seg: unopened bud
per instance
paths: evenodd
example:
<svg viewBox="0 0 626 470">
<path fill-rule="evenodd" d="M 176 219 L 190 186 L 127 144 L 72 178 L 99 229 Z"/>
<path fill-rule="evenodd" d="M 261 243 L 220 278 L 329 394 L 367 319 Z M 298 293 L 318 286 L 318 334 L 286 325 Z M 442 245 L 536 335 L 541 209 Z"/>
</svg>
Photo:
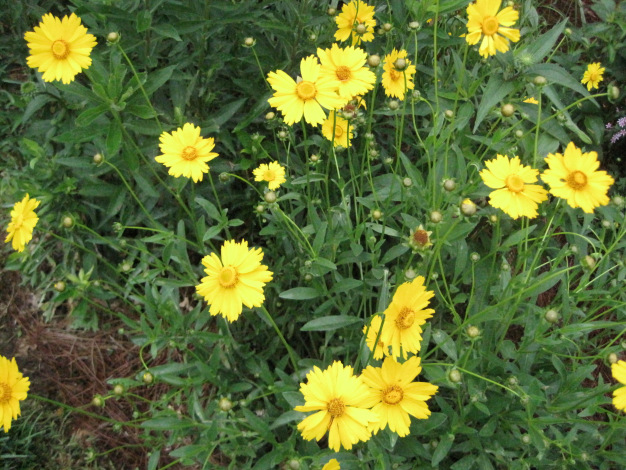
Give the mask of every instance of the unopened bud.
<svg viewBox="0 0 626 470">
<path fill-rule="evenodd" d="M 94 155 L 92 160 L 94 164 L 98 165 L 102 163 L 104 159 L 102 155 L 103 154 L 98 153 L 94 154 Z"/>
<path fill-rule="evenodd" d="M 449 192 L 454 191 L 456 188 L 456 182 L 452 179 L 446 179 L 445 181 L 444 179 L 443 185 L 444 189 Z"/>
<path fill-rule="evenodd" d="M 265 119 L 269 121 L 269 120 L 273 120 L 275 117 L 276 116 L 274 112 L 269 112 L 265 114 Z"/>
<path fill-rule="evenodd" d="M 409 23 L 408 26 L 410 29 L 415 30 L 419 28 L 420 27 L 420 23 L 416 21 L 413 21 Z"/>
<path fill-rule="evenodd" d="M 388 104 L 389 109 L 393 110 L 397 110 L 399 107 L 399 102 L 396 100 L 390 100 Z"/>
<path fill-rule="evenodd" d="M 411 178 L 405 177 L 402 181 L 403 185 L 406 187 L 411 187 L 413 184 L 413 182 Z"/>
<path fill-rule="evenodd" d="M 154 377 L 152 373 L 148 372 L 145 372 L 142 376 L 142 381 L 146 384 L 150 384 L 154 381 Z"/>
<path fill-rule="evenodd" d="M 620 91 L 619 87 L 613 84 L 610 84 L 607 91 L 608 91 L 608 97 L 611 102 L 614 102 L 618 100 L 620 96 Z"/>
<path fill-rule="evenodd" d="M 470 254 L 470 260 L 473 262 L 478 262 L 480 259 L 480 255 L 478 253 L 474 252 Z"/>
<path fill-rule="evenodd" d="M 469 325 L 466 331 L 469 338 L 474 339 L 480 336 L 481 332 L 479 328 L 475 326 Z"/>
<path fill-rule="evenodd" d="M 442 220 L 443 219 L 443 215 L 438 211 L 432 211 L 430 214 L 430 221 L 434 223 L 440 223 Z"/>
<path fill-rule="evenodd" d="M 291 460 L 287 462 L 287 468 L 290 470 L 299 470 L 300 468 L 300 463 L 298 460 L 292 459 Z"/>
<path fill-rule="evenodd" d="M 454 112 L 452 110 L 448 109 L 446 110 L 445 110 L 444 114 L 447 119 L 452 119 L 454 116 Z"/>
<path fill-rule="evenodd" d="M 328 7 L 327 14 L 330 16 L 334 16 L 336 13 L 336 8 L 331 8 L 333 7 L 329 8 Z"/>
<path fill-rule="evenodd" d="M 550 323 L 554 323 L 558 322 L 559 318 L 560 317 L 558 312 L 557 311 L 553 309 L 549 309 L 545 314 L 544 316 L 545 320 L 549 322 Z"/>
<path fill-rule="evenodd" d="M 251 37 L 246 37 L 244 40 L 244 46 L 249 47 L 251 47 L 255 45 L 255 39 Z"/>
<path fill-rule="evenodd" d="M 233 404 L 232 403 L 228 398 L 224 397 L 223 397 L 219 400 L 218 404 L 219 408 L 223 411 L 226 412 L 232 409 Z"/>
<path fill-rule="evenodd" d="M 219 174 L 219 178 L 220 182 L 225 183 L 229 181 L 230 177 L 228 173 L 224 172 L 223 172 Z"/>
<path fill-rule="evenodd" d="M 590 255 L 586 255 L 583 259 L 583 267 L 590 269 L 594 269 L 596 264 L 596 260 L 591 256 Z"/>
<path fill-rule="evenodd" d="M 365 24 L 361 23 L 356 26 L 355 30 L 357 34 L 361 35 L 365 33 L 367 29 Z"/>
<path fill-rule="evenodd" d="M 113 393 L 118 396 L 122 395 L 125 391 L 125 389 L 123 385 L 121 384 L 117 384 L 114 386 Z"/>
<path fill-rule="evenodd" d="M 515 137 L 518 138 L 518 139 L 523 137 L 524 133 L 522 130 L 519 129 L 515 131 Z"/>
<path fill-rule="evenodd" d="M 383 30 L 387 32 L 391 30 L 392 29 L 392 25 L 389 23 L 384 23 L 382 26 Z"/>
<path fill-rule="evenodd" d="M 397 70 L 401 71 L 405 69 L 407 65 L 407 63 L 406 59 L 402 58 L 398 58 L 394 63 L 394 68 Z"/>
<path fill-rule="evenodd" d="M 110 44 L 114 44 L 118 42 L 119 42 L 120 37 L 119 33 L 115 32 L 111 32 L 107 34 L 107 42 Z"/>
<path fill-rule="evenodd" d="M 462 375 L 460 371 L 456 369 L 451 369 L 448 374 L 448 378 L 451 382 L 455 383 L 459 383 L 462 379 Z"/>
<path fill-rule="evenodd" d="M 538 75 L 533 79 L 533 83 L 537 86 L 543 86 L 547 84 L 547 81 L 545 77 Z"/>
<path fill-rule="evenodd" d="M 261 204 L 260 204 L 256 206 L 255 211 L 260 214 L 262 214 L 265 210 L 265 206 Z"/>
<path fill-rule="evenodd" d="M 614 364 L 617 363 L 619 359 L 616 353 L 610 353 L 608 356 L 608 361 L 610 364 Z"/>
<path fill-rule="evenodd" d="M 461 204 L 460 209 L 462 214 L 469 217 L 475 214 L 477 210 L 477 207 L 475 203 L 469 199 L 465 199 Z"/>
<path fill-rule="evenodd" d="M 376 54 L 369 55 L 369 56 L 367 60 L 369 66 L 372 67 L 376 67 L 380 64 L 380 60 L 381 60 L 380 56 Z"/>
<path fill-rule="evenodd" d="M 377 209 L 371 211 L 371 215 L 374 220 L 380 220 L 383 216 L 383 212 Z"/>
<path fill-rule="evenodd" d="M 65 216 L 62 221 L 62 223 L 65 228 L 69 228 L 73 227 L 74 223 L 74 222 L 73 218 L 69 216 Z"/>
<path fill-rule="evenodd" d="M 502 116 L 507 117 L 509 117 L 513 115 L 515 111 L 515 107 L 511 104 L 504 104 L 500 109 Z"/>
<path fill-rule="evenodd" d="M 94 406 L 99 407 L 103 407 L 104 405 L 104 399 L 99 395 L 95 395 L 92 400 L 91 404 Z"/>
<path fill-rule="evenodd" d="M 269 191 L 264 194 L 264 198 L 267 203 L 272 204 L 270 203 L 275 203 L 277 199 L 277 196 L 275 192 L 273 191 Z"/>
</svg>

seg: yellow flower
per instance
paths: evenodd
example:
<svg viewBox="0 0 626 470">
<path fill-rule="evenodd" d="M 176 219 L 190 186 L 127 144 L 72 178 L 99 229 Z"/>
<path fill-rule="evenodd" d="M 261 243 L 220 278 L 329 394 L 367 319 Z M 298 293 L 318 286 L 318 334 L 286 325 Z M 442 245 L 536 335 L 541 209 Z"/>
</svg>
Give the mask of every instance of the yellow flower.
<svg viewBox="0 0 626 470">
<path fill-rule="evenodd" d="M 524 216 L 531 218 L 537 217 L 538 204 L 547 200 L 547 191 L 539 185 L 533 183 L 537 181 L 538 170 L 521 164 L 519 157 L 510 158 L 498 154 L 496 159 L 485 162 L 487 168 L 481 171 L 480 175 L 485 185 L 496 190 L 489 194 L 491 206 L 502 210 L 514 219 Z"/>
<path fill-rule="evenodd" d="M 613 378 L 623 385 L 626 385 L 626 361 L 621 360 L 617 362 L 612 364 L 611 367 Z M 626 411 L 626 387 L 620 387 L 613 392 L 613 403 L 615 407 L 619 410 Z"/>
<path fill-rule="evenodd" d="M 12 248 L 20 253 L 24 250 L 25 246 L 32 238 L 33 231 L 38 221 L 38 218 L 34 211 L 41 202 L 34 199 L 30 199 L 27 193 L 24 198 L 15 204 L 11 212 L 11 220 L 7 228 L 7 236 L 4 243 L 12 242 Z"/>
<path fill-rule="evenodd" d="M 261 264 L 263 254 L 260 248 L 248 249 L 248 241 L 238 243 L 234 241 L 226 241 L 221 248 L 221 259 L 215 253 L 205 256 L 202 260 L 206 275 L 196 287 L 197 293 L 203 297 L 210 306 L 210 315 L 221 315 L 231 322 L 235 321 L 240 315 L 242 311 L 242 304 L 249 308 L 261 306 L 265 299 L 263 289 L 266 283 L 272 280 L 273 274 L 266 266 Z"/>
<path fill-rule="evenodd" d="M 420 358 L 413 356 L 401 365 L 392 357 L 386 357 L 381 367 L 368 366 L 362 373 L 362 380 L 375 391 L 376 397 L 372 409 L 379 417 L 379 421 L 373 423 L 369 426 L 374 434 L 388 425 L 390 430 L 403 437 L 409 434 L 410 416 L 420 419 L 427 419 L 431 413 L 426 403 L 437 391 L 438 387 L 427 382 L 412 382 L 421 371 Z"/>
<path fill-rule="evenodd" d="M 335 459 L 330 459 L 322 468 L 322 470 L 340 470 L 340 466 L 339 462 Z"/>
<path fill-rule="evenodd" d="M 30 50 L 30 55 L 27 59 L 28 67 L 37 68 L 39 72 L 43 72 L 42 80 L 49 82 L 60 79 L 65 84 L 72 82 L 77 74 L 90 66 L 92 61 L 90 57 L 91 51 L 96 44 L 96 37 L 87 33 L 87 29 L 81 25 L 81 19 L 73 13 L 60 19 L 49 13 L 42 17 L 42 21 L 31 31 L 25 33 L 24 37 Z"/>
<path fill-rule="evenodd" d="M 12 419 L 17 419 L 21 412 L 20 410 L 19 401 L 26 399 L 30 384 L 29 379 L 19 372 L 18 367 L 14 357 L 10 360 L 3 356 L 0 356 L 0 423 L 3 427 L 5 433 L 10 430 Z"/>
<path fill-rule="evenodd" d="M 219 155 L 213 152 L 214 144 L 214 138 L 209 138 L 205 139 L 200 136 L 201 129 L 190 123 L 186 123 L 183 128 L 179 128 L 171 133 L 163 132 L 160 137 L 160 149 L 163 154 L 156 157 L 155 160 L 169 168 L 169 174 L 176 177 L 185 176 L 183 177 L 192 178 L 194 182 L 202 181 L 204 173 L 209 172 L 209 167 L 207 163 Z"/>
<path fill-rule="evenodd" d="M 568 204 L 574 208 L 580 207 L 585 213 L 592 213 L 595 207 L 608 204 L 609 200 L 607 193 L 610 187 L 614 183 L 614 179 L 604 171 L 596 171 L 600 164 L 595 151 L 584 153 L 570 141 L 564 153 L 548 154 L 545 160 L 549 167 L 541 175 L 542 180 L 550 186 L 550 194 L 567 200 Z"/>
<path fill-rule="evenodd" d="M 376 79 L 375 74 L 366 67 L 367 55 L 363 50 L 350 46 L 341 49 L 337 44 L 333 44 L 331 49 L 324 49 L 318 48 L 317 52 L 321 65 L 320 76 L 328 76 L 333 82 L 336 85 L 339 95 L 348 99 L 361 95 L 372 89 Z"/>
<path fill-rule="evenodd" d="M 385 56 L 383 68 L 382 83 L 386 95 L 392 97 L 396 97 L 401 100 L 404 99 L 406 91 L 414 89 L 413 77 L 416 72 L 415 66 L 411 64 L 410 60 L 406 59 L 407 55 L 407 50 L 402 50 L 398 51 L 394 48 L 391 53 Z M 401 70 L 397 68 L 399 58 L 400 62 L 404 66 Z"/>
<path fill-rule="evenodd" d="M 422 330 L 421 326 L 432 316 L 435 310 L 426 308 L 429 303 L 429 299 L 434 296 L 434 292 L 425 290 L 424 277 L 418 276 L 411 282 L 406 282 L 400 285 L 394 295 L 391 303 L 384 313 L 385 317 L 380 338 L 385 345 L 389 345 L 392 349 L 391 356 L 395 358 L 401 355 L 405 359 L 408 353 L 419 353 Z"/>
<path fill-rule="evenodd" d="M 347 120 L 341 117 L 336 115 L 334 111 L 331 111 L 327 119 L 322 124 L 322 135 L 327 139 L 332 142 L 335 147 L 340 145 L 347 148 L 351 145 L 351 140 L 353 136 L 352 128 Z"/>
<path fill-rule="evenodd" d="M 296 411 L 306 412 L 315 411 L 296 426 L 305 440 L 315 439 L 319 441 L 328 431 L 328 447 L 338 452 L 342 446 L 349 451 L 358 441 L 366 441 L 372 436 L 367 426 L 378 419 L 375 413 L 368 409 L 368 403 L 372 402 L 373 394 L 369 387 L 362 382 L 361 378 L 353 375 L 353 370 L 351 366 L 344 366 L 340 361 L 336 361 L 324 371 L 315 366 L 307 375 L 307 383 L 300 383 L 300 392 L 304 395 L 305 405 L 295 407 Z"/>
<path fill-rule="evenodd" d="M 297 83 L 283 71 L 269 72 L 267 80 L 276 93 L 267 102 L 280 111 L 283 115 L 285 121 L 289 126 L 300 121 L 303 117 L 310 124 L 317 125 L 323 122 L 326 116 L 322 108 L 333 110 L 341 107 L 348 101 L 338 96 L 336 92 L 336 82 L 327 76 L 322 76 L 320 72 L 321 67 L 314 55 L 303 58 L 300 65 L 301 77 Z"/>
<path fill-rule="evenodd" d="M 253 170 L 253 174 L 255 177 L 255 181 L 264 181 L 268 182 L 268 188 L 271 190 L 275 190 L 279 188 L 281 184 L 286 183 L 285 174 L 285 168 L 276 162 L 271 162 L 268 164 L 261 164 L 257 169 Z"/>
<path fill-rule="evenodd" d="M 582 84 L 586 84 L 589 91 L 593 88 L 599 88 L 599 83 L 603 81 L 603 73 L 605 72 L 605 68 L 601 66 L 601 62 L 596 62 L 588 65 L 586 70 L 581 81 Z"/>
<path fill-rule="evenodd" d="M 523 100 L 524 104 L 525 103 L 535 104 L 538 105 L 539 103 L 534 97 L 530 97 Z"/>
<path fill-rule="evenodd" d="M 380 334 L 382 322 L 382 319 L 380 315 L 376 315 L 372 317 L 370 324 L 363 327 L 363 333 L 366 334 L 366 343 L 371 352 L 373 350 L 373 359 L 381 359 L 384 354 L 388 354 L 389 352 L 388 348 L 380 338 L 381 334 Z"/>
<path fill-rule="evenodd" d="M 468 20 L 467 24 L 468 32 L 466 40 L 469 45 L 474 45 L 478 43 L 482 36 L 482 42 L 479 48 L 479 54 L 483 57 L 496 54 L 496 51 L 505 52 L 509 50 L 508 39 L 516 43 L 520 38 L 519 30 L 507 27 L 513 25 L 518 19 L 519 13 L 511 7 L 506 7 L 502 11 L 498 12 L 501 5 L 501 0 L 478 0 L 469 4 L 467 8 Z"/>
<path fill-rule="evenodd" d="M 374 40 L 374 31 L 376 24 L 374 17 L 374 6 L 370 6 L 360 0 L 353 0 L 348 4 L 344 4 L 341 11 L 335 18 L 338 29 L 335 34 L 335 39 L 339 41 L 345 41 L 352 36 L 352 45 L 357 45 L 362 42 L 368 42 Z"/>
</svg>

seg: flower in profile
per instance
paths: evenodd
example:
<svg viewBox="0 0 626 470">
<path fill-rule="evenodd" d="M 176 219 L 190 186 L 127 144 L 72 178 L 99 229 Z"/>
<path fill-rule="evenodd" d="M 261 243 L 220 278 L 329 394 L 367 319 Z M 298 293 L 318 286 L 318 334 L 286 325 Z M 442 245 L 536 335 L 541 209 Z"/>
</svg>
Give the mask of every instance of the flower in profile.
<svg viewBox="0 0 626 470">
<path fill-rule="evenodd" d="M 433 315 L 434 310 L 427 308 L 430 299 L 434 296 L 434 292 L 425 289 L 423 276 L 418 276 L 411 282 L 406 282 L 400 285 L 393 297 L 392 301 L 384 313 L 385 319 L 380 337 L 384 344 L 391 347 L 391 356 L 395 358 L 401 356 L 406 359 L 408 353 L 417 353 L 420 349 L 421 336 L 422 330 L 421 326 Z"/>
<path fill-rule="evenodd" d="M 522 101 L 525 103 L 533 104 L 537 105 L 539 104 L 538 100 L 533 97 L 528 97 L 530 98 L 526 98 Z"/>
<path fill-rule="evenodd" d="M 300 392 L 304 395 L 305 405 L 294 407 L 297 412 L 316 412 L 306 417 L 297 427 L 305 440 L 315 439 L 319 441 L 328 431 L 328 447 L 338 452 L 342 446 L 349 451 L 358 441 L 367 441 L 371 435 L 368 425 L 378 419 L 375 413 L 368 409 L 371 405 L 373 394 L 369 387 L 357 376 L 353 376 L 353 370 L 351 366 L 344 366 L 340 361 L 336 361 L 323 371 L 316 366 L 306 375 L 307 383 L 300 383 Z"/>
<path fill-rule="evenodd" d="M 268 188 L 273 191 L 279 188 L 281 184 L 286 183 L 285 174 L 285 168 L 276 162 L 271 162 L 268 164 L 262 164 L 252 172 L 255 177 L 255 181 L 264 181 L 268 182 Z"/>
<path fill-rule="evenodd" d="M 481 171 L 480 175 L 485 185 L 496 190 L 489 194 L 491 206 L 502 210 L 514 219 L 524 216 L 532 218 L 537 216 L 538 204 L 547 200 L 547 192 L 541 185 L 533 184 L 538 178 L 538 170 L 522 164 L 517 156 L 511 159 L 505 156 L 498 154 L 495 159 L 485 162 L 486 168 Z"/>
<path fill-rule="evenodd" d="M 626 361 L 621 360 L 611 365 L 611 369 L 613 378 L 623 385 L 626 385 Z M 626 386 L 616 389 L 613 393 L 613 404 L 618 410 L 626 411 Z"/>
<path fill-rule="evenodd" d="M 321 75 L 329 77 L 336 85 L 339 95 L 348 99 L 362 95 L 373 88 L 376 78 L 375 74 L 365 65 L 367 60 L 367 53 L 361 49 L 350 46 L 341 49 L 337 44 L 333 44 L 330 49 L 324 49 L 318 48 L 317 52 L 321 65 Z"/>
<path fill-rule="evenodd" d="M 470 45 L 475 45 L 482 39 L 479 49 L 479 54 L 483 57 L 487 57 L 491 55 L 495 55 L 497 51 L 504 53 L 509 50 L 509 44 L 507 39 L 513 42 L 517 42 L 520 38 L 520 34 L 518 29 L 510 28 L 519 18 L 519 13 L 509 6 L 498 12 L 501 5 L 501 0 L 479 0 L 469 4 L 467 8 L 468 20 L 467 24 L 468 32 L 466 36 L 466 42 Z"/>
<path fill-rule="evenodd" d="M 266 283 L 272 280 L 273 274 L 266 266 L 261 264 L 263 253 L 261 248 L 248 249 L 248 242 L 244 240 L 238 243 L 234 241 L 226 241 L 221 248 L 221 259 L 215 253 L 205 256 L 202 261 L 207 276 L 201 279 L 201 283 L 196 286 L 197 293 L 203 297 L 210 306 L 209 314 L 214 315 L 222 314 L 229 322 L 235 321 L 242 312 L 242 304 L 249 308 L 261 306 L 265 299 L 263 289 Z"/>
<path fill-rule="evenodd" d="M 350 147 L 353 136 L 352 128 L 347 120 L 338 115 L 333 111 L 331 111 L 327 119 L 322 124 L 322 135 L 327 139 L 332 142 L 335 147 L 340 145 L 344 147 Z"/>
<path fill-rule="evenodd" d="M 91 50 L 96 46 L 96 37 L 87 33 L 87 29 L 81 25 L 81 19 L 73 13 L 69 17 L 65 16 L 61 19 L 49 13 L 42 17 L 42 21 L 31 31 L 25 33 L 24 37 L 30 50 L 30 54 L 27 59 L 28 67 L 37 68 L 39 72 L 43 72 L 42 79 L 48 82 L 60 80 L 65 84 L 72 82 L 77 74 L 90 67 L 92 61 L 90 57 Z"/>
<path fill-rule="evenodd" d="M 360 0 L 352 0 L 349 4 L 344 4 L 341 11 L 335 18 L 338 29 L 334 36 L 337 41 L 345 41 L 352 36 L 352 45 L 357 45 L 362 42 L 368 42 L 374 40 L 374 30 L 376 26 L 376 21 L 374 18 L 374 7 L 367 4 Z"/>
<path fill-rule="evenodd" d="M 204 173 L 208 173 L 209 169 L 207 163 L 219 155 L 212 151 L 214 147 L 214 138 L 209 138 L 205 139 L 200 136 L 201 128 L 187 122 L 182 128 L 179 128 L 171 133 L 163 132 L 160 137 L 160 149 L 163 154 L 158 156 L 154 159 L 169 168 L 169 174 L 175 177 L 183 176 L 188 178 L 192 178 L 194 182 L 202 181 Z"/>
<path fill-rule="evenodd" d="M 322 468 L 322 470 L 340 470 L 340 466 L 339 462 L 335 459 L 330 459 Z"/>
<path fill-rule="evenodd" d="M 282 113 L 286 124 L 291 125 L 300 121 L 303 117 L 310 125 L 317 125 L 323 122 L 326 116 L 322 108 L 331 110 L 340 108 L 346 103 L 347 99 L 341 98 L 336 92 L 336 81 L 320 73 L 321 67 L 316 57 L 312 55 L 303 59 L 300 64 L 301 78 L 296 82 L 283 71 L 269 72 L 267 80 L 276 93 L 268 99 L 268 103 Z"/>
<path fill-rule="evenodd" d="M 549 167 L 541 175 L 542 180 L 550 186 L 550 194 L 567 200 L 568 205 L 574 208 L 580 207 L 585 213 L 592 213 L 595 207 L 608 204 L 609 200 L 607 193 L 614 180 L 606 171 L 597 171 L 600 164 L 595 151 L 584 153 L 571 142 L 566 147 L 564 154 L 548 154 L 545 160 Z"/>
<path fill-rule="evenodd" d="M 26 399 L 30 384 L 29 378 L 25 377 L 19 372 L 17 364 L 14 357 L 10 360 L 4 356 L 0 356 L 0 424 L 4 429 L 5 434 L 10 430 L 12 420 L 17 418 L 21 413 L 19 403 L 19 401 Z"/>
<path fill-rule="evenodd" d="M 405 95 L 406 91 L 414 89 L 413 77 L 416 72 L 415 66 L 411 64 L 410 60 L 406 59 L 407 55 L 407 50 L 402 50 L 398 51 L 394 48 L 391 53 L 385 56 L 383 68 L 382 80 L 382 84 L 386 95 L 403 100 Z"/>
<path fill-rule="evenodd" d="M 376 315 L 372 317 L 370 324 L 363 327 L 363 333 L 366 334 L 366 343 L 368 347 L 373 353 L 373 359 L 381 359 L 384 354 L 388 354 L 388 347 L 386 347 L 384 342 L 380 340 L 381 334 L 382 319 L 380 315 Z"/>
<path fill-rule="evenodd" d="M 596 62 L 588 65 L 586 70 L 581 81 L 582 84 L 587 86 L 588 90 L 590 91 L 594 88 L 599 88 L 599 83 L 603 81 L 603 73 L 605 72 L 605 68 L 601 66 L 601 62 Z"/>
<path fill-rule="evenodd" d="M 410 416 L 420 419 L 427 419 L 431 413 L 426 403 L 437 391 L 438 387 L 427 382 L 412 382 L 421 371 L 420 358 L 413 356 L 401 365 L 392 357 L 386 357 L 381 367 L 368 366 L 361 374 L 362 380 L 376 392 L 372 411 L 378 415 L 379 420 L 371 424 L 370 428 L 374 434 L 388 425 L 390 430 L 403 437 L 409 434 Z"/>
<path fill-rule="evenodd" d="M 409 238 L 409 246 L 415 251 L 425 251 L 429 249 L 433 244 L 430 238 L 432 231 L 426 231 L 421 223 L 411 234 Z"/>
<path fill-rule="evenodd" d="M 32 238 L 33 231 L 38 221 L 38 218 L 34 211 L 41 202 L 35 199 L 30 199 L 27 193 L 22 200 L 16 203 L 11 211 L 11 220 L 7 228 L 7 236 L 4 243 L 12 242 L 12 248 L 20 253 L 24 250 L 25 246 Z"/>
</svg>

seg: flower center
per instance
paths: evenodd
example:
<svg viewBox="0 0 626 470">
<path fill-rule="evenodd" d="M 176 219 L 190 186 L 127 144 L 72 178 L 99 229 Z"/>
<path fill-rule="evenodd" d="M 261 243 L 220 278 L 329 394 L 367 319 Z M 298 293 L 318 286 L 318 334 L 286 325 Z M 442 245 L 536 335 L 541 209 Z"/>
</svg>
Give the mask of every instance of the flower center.
<svg viewBox="0 0 626 470">
<path fill-rule="evenodd" d="M 580 190 L 584 188 L 587 184 L 587 176 L 583 172 L 579 171 L 574 171 L 568 175 L 566 181 L 569 186 L 575 190 Z"/>
<path fill-rule="evenodd" d="M 422 229 L 417 229 L 413 235 L 413 239 L 418 245 L 423 246 L 427 245 L 429 242 L 429 236 L 428 232 Z"/>
<path fill-rule="evenodd" d="M 328 404 L 328 411 L 333 419 L 342 416 L 345 410 L 345 405 L 342 400 L 338 398 L 333 398 Z"/>
<path fill-rule="evenodd" d="M 590 82 L 594 82 L 598 81 L 598 76 L 597 72 L 591 72 L 589 75 L 589 80 Z"/>
<path fill-rule="evenodd" d="M 514 174 L 508 176 L 505 181 L 505 184 L 510 191 L 517 193 L 523 191 L 524 187 L 524 182 L 520 176 Z"/>
<path fill-rule="evenodd" d="M 350 79 L 351 77 L 351 70 L 346 66 L 341 66 L 337 67 L 336 72 L 335 71 L 337 78 L 341 81 L 346 81 Z"/>
<path fill-rule="evenodd" d="M 396 81 L 397 81 L 401 78 L 402 74 L 393 69 L 392 68 L 389 72 L 391 80 L 395 82 Z"/>
<path fill-rule="evenodd" d="M 316 88 L 314 83 L 307 81 L 302 81 L 296 85 L 296 93 L 300 99 L 305 100 L 309 100 L 315 98 L 316 94 Z"/>
<path fill-rule="evenodd" d="M 12 225 L 14 230 L 16 230 L 22 227 L 24 220 L 23 214 L 21 213 L 20 213 L 11 221 L 13 222 Z"/>
<path fill-rule="evenodd" d="M 221 269 L 218 275 L 218 280 L 220 285 L 225 288 L 232 288 L 237 284 L 238 280 L 238 275 L 237 271 L 234 267 L 230 266 L 226 266 Z"/>
<path fill-rule="evenodd" d="M 10 399 L 12 395 L 12 390 L 10 386 L 8 384 L 4 383 L 0 383 L 0 404 L 4 404 L 9 403 Z"/>
<path fill-rule="evenodd" d="M 186 146 L 183 150 L 181 154 L 181 157 L 186 160 L 191 161 L 195 160 L 197 157 L 197 151 L 195 147 L 191 146 Z"/>
<path fill-rule="evenodd" d="M 397 327 L 404 330 L 410 328 L 414 324 L 415 320 L 415 314 L 413 310 L 408 307 L 404 307 L 400 312 L 395 322 Z"/>
<path fill-rule="evenodd" d="M 499 22 L 497 18 L 492 16 L 487 16 L 483 21 L 482 26 L 482 30 L 485 35 L 490 36 L 494 35 L 498 31 L 499 27 Z"/>
<path fill-rule="evenodd" d="M 64 40 L 60 39 L 54 41 L 51 48 L 52 53 L 55 58 L 59 60 L 63 60 L 68 56 L 70 51 L 69 46 Z"/>
<path fill-rule="evenodd" d="M 268 182 L 274 181 L 276 178 L 275 172 L 272 170 L 266 170 L 263 175 L 263 179 Z"/>
<path fill-rule="evenodd" d="M 403 389 L 396 385 L 392 385 L 383 390 L 382 395 L 382 401 L 389 405 L 395 405 L 402 401 L 403 397 Z"/>
</svg>

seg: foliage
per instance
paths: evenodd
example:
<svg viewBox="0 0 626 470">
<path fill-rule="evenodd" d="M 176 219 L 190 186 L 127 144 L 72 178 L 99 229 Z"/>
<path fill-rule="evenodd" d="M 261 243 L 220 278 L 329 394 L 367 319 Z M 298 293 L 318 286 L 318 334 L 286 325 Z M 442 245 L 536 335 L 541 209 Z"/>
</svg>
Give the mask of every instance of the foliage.
<svg viewBox="0 0 626 470">
<path fill-rule="evenodd" d="M 309 1 L 73 1 L 68 5 L 18 3 L 1 14 L 13 37 L 2 49 L 7 52 L 0 114 L 3 226 L 7 225 L 9 208 L 27 192 L 41 201 L 35 235 L 23 253 L 11 253 L 6 263 L 41 291 L 44 316 L 69 315 L 74 328 L 98 329 L 113 319 L 124 321 L 126 333 L 140 346 L 143 368 L 135 376 L 111 378 L 111 383 L 124 385 L 121 398 L 137 404 L 135 389 L 165 382 L 170 390 L 139 416 L 153 470 L 166 453 L 180 464 L 211 468 L 276 468 L 296 459 L 302 469 L 316 468 L 336 457 L 343 469 L 372 468 L 616 468 L 626 466 L 623 415 L 612 408 L 609 356 L 624 357 L 626 346 L 625 248 L 624 179 L 613 185 L 613 202 L 587 215 L 554 198 L 539 206 L 539 218 L 514 220 L 490 205 L 479 172 L 497 154 L 520 157 L 523 163 L 543 171 L 545 155 L 563 151 L 569 142 L 606 156 L 605 109 L 624 105 L 622 93 L 606 93 L 610 80 L 623 86 L 623 50 L 606 46 L 626 25 L 623 7 L 604 0 L 592 6 L 598 15 L 612 18 L 567 31 L 567 19 L 546 23 L 531 0 L 519 2 L 521 39 L 508 52 L 484 59 L 464 40 L 467 0 L 376 2 L 377 38 L 360 46 L 382 58 L 394 48 L 405 49 L 416 68 L 415 89 L 402 101 L 386 98 L 379 82 L 365 97 L 367 107 L 351 120 L 354 132 L 351 148 L 333 147 L 314 126 L 285 126 L 267 102 L 272 93 L 265 80 L 269 71 L 284 70 L 295 79 L 302 58 L 332 45 L 336 25 L 325 4 Z M 439 386 L 428 420 L 413 420 L 409 437 L 401 438 L 385 429 L 351 451 L 331 452 L 325 442 L 303 441 L 295 426 L 304 416 L 292 409 L 303 402 L 298 386 L 313 365 L 323 368 L 338 359 L 360 371 L 372 361 L 362 330 L 373 314 L 385 311 L 398 284 L 424 275 L 435 313 L 425 326 L 421 350 L 423 372 L 419 379 Z M 260 248 L 275 279 L 266 286 L 264 309 L 249 309 L 233 324 L 209 315 L 206 303 L 193 291 L 204 275 L 200 260 L 229 240 L 244 240 Z M 46 83 L 24 64 L 28 51 L 22 37 L 49 11 L 58 16 L 74 11 L 98 41 L 91 66 L 68 85 Z M 215 138 L 217 156 L 202 183 L 171 177 L 157 161 L 159 134 L 172 131 L 189 121 L 202 128 L 202 136 Z M 253 169 L 275 160 L 287 168 L 287 182 L 273 193 L 254 181 Z M 589 61 L 607 65 L 606 80 L 593 95 L 579 82 Z M 410 237 L 420 225 L 430 232 L 432 246 L 415 250 Z M 464 213 L 460 205 L 467 197 L 479 205 L 476 214 Z M 171 359 L 163 365 L 152 364 L 160 354 Z M 616 174 L 618 159 L 603 167 Z"/>
</svg>

